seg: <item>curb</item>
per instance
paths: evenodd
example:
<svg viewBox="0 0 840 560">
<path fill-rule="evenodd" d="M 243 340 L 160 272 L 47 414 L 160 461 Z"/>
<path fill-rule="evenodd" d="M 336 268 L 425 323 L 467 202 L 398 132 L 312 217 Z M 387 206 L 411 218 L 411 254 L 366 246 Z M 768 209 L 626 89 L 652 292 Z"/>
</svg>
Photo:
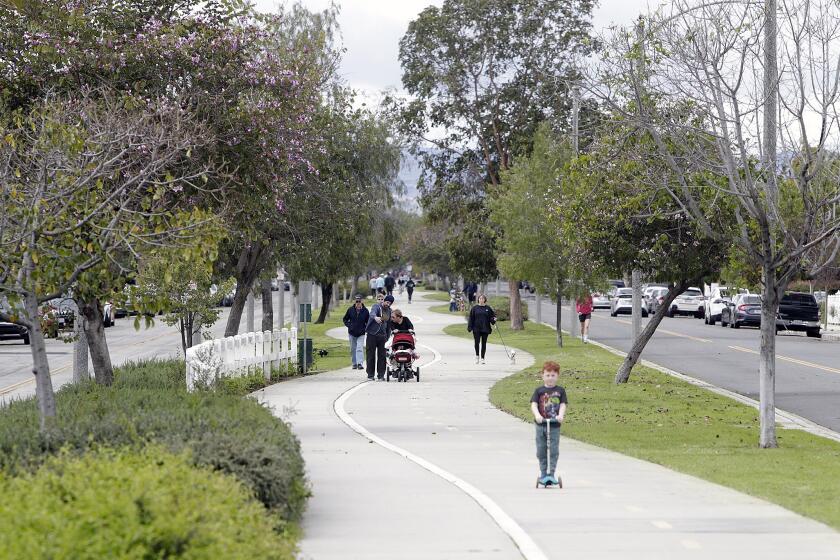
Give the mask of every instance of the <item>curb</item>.
<svg viewBox="0 0 840 560">
<path fill-rule="evenodd" d="M 696 386 L 729 398 L 759 410 L 759 402 L 751 398 L 675 371 L 647 360 L 641 359 L 641 364 Z M 840 442 L 840 433 L 831 430 L 798 415 L 776 408 L 776 423 L 787 429 L 797 429 L 835 441 Z M 626 353 L 602 343 L 589 339 L 589 343 L 608 351 L 622 358 L 626 357 Z M 542 321 L 539 323 L 556 331 L 556 326 Z M 568 334 L 564 329 L 562 332 Z"/>
</svg>

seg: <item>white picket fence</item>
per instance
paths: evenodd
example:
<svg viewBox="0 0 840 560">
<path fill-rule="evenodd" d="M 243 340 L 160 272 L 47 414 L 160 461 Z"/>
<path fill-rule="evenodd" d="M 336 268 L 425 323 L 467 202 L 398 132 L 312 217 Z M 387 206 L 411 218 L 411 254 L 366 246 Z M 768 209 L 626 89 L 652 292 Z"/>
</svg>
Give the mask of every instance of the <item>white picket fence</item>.
<svg viewBox="0 0 840 560">
<path fill-rule="evenodd" d="M 826 300 L 827 330 L 835 332 L 840 332 L 840 294 L 828 296 Z"/>
<path fill-rule="evenodd" d="M 296 328 L 270 331 L 249 333 L 207 341 L 189 348 L 186 353 L 186 382 L 188 390 L 193 390 L 197 384 L 207 384 L 221 377 L 243 375 L 261 369 L 268 380 L 272 369 L 284 368 L 288 371 L 297 366 L 298 341 Z"/>
</svg>

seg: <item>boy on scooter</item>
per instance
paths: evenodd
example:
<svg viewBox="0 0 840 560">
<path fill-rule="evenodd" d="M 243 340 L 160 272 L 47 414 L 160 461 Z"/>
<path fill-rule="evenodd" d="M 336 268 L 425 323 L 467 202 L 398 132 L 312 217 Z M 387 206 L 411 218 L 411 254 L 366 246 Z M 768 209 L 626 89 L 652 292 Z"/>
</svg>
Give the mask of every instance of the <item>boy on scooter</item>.
<svg viewBox="0 0 840 560">
<path fill-rule="evenodd" d="M 535 421 L 535 437 L 537 456 L 540 467 L 540 476 L 537 483 L 546 486 L 560 484 L 555 476 L 558 454 L 560 426 L 564 419 L 568 401 L 565 389 L 557 384 L 559 373 L 559 365 L 553 361 L 546 361 L 543 366 L 542 371 L 543 386 L 537 387 L 531 398 L 531 408 Z"/>
</svg>

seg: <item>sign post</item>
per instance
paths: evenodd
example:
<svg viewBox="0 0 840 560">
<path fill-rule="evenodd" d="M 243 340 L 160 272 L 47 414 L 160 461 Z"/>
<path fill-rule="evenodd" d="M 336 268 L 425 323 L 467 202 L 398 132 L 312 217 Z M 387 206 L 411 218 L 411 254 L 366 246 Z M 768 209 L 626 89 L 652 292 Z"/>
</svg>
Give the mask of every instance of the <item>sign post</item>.
<svg viewBox="0 0 840 560">
<path fill-rule="evenodd" d="M 311 351 L 312 347 L 307 335 L 307 323 L 312 321 L 312 304 L 313 282 L 309 281 L 301 281 L 298 288 L 299 300 L 299 322 L 303 322 L 303 338 L 298 354 L 302 361 L 302 374 L 306 375 L 311 355 Z"/>
</svg>

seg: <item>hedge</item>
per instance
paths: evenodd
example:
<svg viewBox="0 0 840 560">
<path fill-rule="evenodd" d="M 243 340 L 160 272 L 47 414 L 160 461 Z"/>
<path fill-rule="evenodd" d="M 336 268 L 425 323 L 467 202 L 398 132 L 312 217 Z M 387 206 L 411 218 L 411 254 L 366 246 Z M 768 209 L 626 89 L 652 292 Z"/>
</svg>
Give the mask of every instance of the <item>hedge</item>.
<svg viewBox="0 0 840 560">
<path fill-rule="evenodd" d="M 158 443 L 176 454 L 188 449 L 195 465 L 206 466 L 235 476 L 244 483 L 263 504 L 280 516 L 280 523 L 300 520 L 309 494 L 299 444 L 289 427 L 256 401 L 227 391 L 203 391 L 188 393 L 184 387 L 184 364 L 177 361 L 151 361 L 127 365 L 117 369 L 113 386 L 105 387 L 92 383 L 65 386 L 56 393 L 58 415 L 47 433 L 39 432 L 37 407 L 34 399 L 14 402 L 0 412 L 0 469 L 12 474 L 32 472 L 43 464 L 46 459 L 64 449 L 77 454 L 97 446 L 121 447 L 128 446 L 141 447 L 149 443 Z"/>
<path fill-rule="evenodd" d="M 54 560 L 175 558 L 204 559 L 290 559 L 294 557 L 294 547 L 290 540 L 272 531 L 272 518 L 243 485 L 234 478 L 206 468 L 195 468 L 186 454 L 174 455 L 154 446 L 139 450 L 100 449 L 80 456 L 67 453 L 49 459 L 34 473 L 16 477 L 0 476 L 0 527 L 4 527 L 0 559 L 47 559 Z"/>
</svg>

